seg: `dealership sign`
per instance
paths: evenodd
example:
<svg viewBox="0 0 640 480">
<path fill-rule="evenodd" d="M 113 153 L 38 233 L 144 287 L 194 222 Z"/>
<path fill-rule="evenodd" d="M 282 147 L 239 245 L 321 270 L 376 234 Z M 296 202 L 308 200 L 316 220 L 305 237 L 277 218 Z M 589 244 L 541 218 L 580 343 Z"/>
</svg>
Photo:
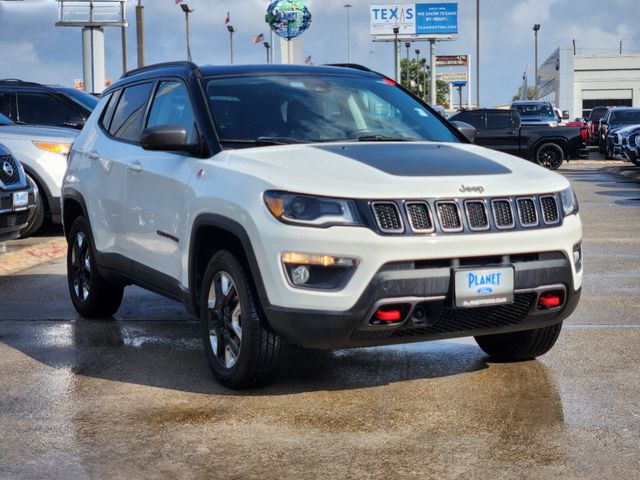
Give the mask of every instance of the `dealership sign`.
<svg viewBox="0 0 640 480">
<path fill-rule="evenodd" d="M 468 76 L 467 72 L 446 72 L 444 73 L 436 73 L 436 79 L 449 83 L 456 82 L 468 82 Z"/>
<path fill-rule="evenodd" d="M 441 55 L 436 57 L 436 66 L 468 66 L 469 62 L 468 55 Z"/>
<path fill-rule="evenodd" d="M 393 29 L 397 27 L 400 35 L 408 35 L 429 36 L 454 34 L 458 33 L 457 24 L 458 3 L 433 3 L 431 4 L 400 4 L 374 5 L 370 6 L 370 30 L 372 35 L 394 35 Z"/>
</svg>

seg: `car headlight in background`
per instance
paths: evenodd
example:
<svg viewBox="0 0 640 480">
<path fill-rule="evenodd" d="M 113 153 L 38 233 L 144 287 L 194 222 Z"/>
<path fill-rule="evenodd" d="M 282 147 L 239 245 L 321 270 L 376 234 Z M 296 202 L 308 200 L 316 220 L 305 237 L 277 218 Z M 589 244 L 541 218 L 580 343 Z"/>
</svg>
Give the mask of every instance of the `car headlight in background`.
<svg viewBox="0 0 640 480">
<path fill-rule="evenodd" d="M 354 226 L 361 225 L 355 202 L 350 200 L 311 196 L 277 191 L 267 191 L 264 195 L 264 200 L 270 212 L 279 220 L 283 222 L 297 225 L 324 228 L 332 226 Z"/>
<path fill-rule="evenodd" d="M 33 141 L 32 143 L 39 149 L 45 151 L 59 154 L 66 157 L 69 153 L 72 144 L 62 143 L 53 143 L 47 142 Z"/>
<path fill-rule="evenodd" d="M 577 198 L 574 191 L 571 186 L 560 192 L 561 198 L 564 214 L 566 216 L 578 213 L 579 209 Z"/>
</svg>

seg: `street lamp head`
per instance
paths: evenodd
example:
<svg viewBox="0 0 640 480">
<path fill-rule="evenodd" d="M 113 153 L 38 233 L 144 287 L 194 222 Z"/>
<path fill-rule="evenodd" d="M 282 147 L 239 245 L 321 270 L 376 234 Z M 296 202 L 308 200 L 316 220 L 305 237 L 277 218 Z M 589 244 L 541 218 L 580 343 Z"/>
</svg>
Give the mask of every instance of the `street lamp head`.
<svg viewBox="0 0 640 480">
<path fill-rule="evenodd" d="M 541 25 L 539 24 L 534 24 L 533 29 L 536 32 L 540 30 Z"/>
<path fill-rule="evenodd" d="M 231 25 L 227 25 L 227 28 L 230 33 L 234 33 L 235 31 L 234 27 Z"/>
<path fill-rule="evenodd" d="M 190 10 L 188 4 L 181 4 L 180 6 L 184 13 L 192 13 L 193 11 L 194 10 Z"/>
<path fill-rule="evenodd" d="M 393 32 L 395 35 L 399 34 L 400 30 L 400 28 L 398 27 L 393 27 Z"/>
<path fill-rule="evenodd" d="M 344 5 L 345 8 L 351 8 L 354 6 L 352 5 L 347 3 L 347 4 Z"/>
<path fill-rule="evenodd" d="M 266 42 L 263 42 L 264 47 L 268 49 L 272 47 L 271 46 L 270 43 L 265 41 Z"/>
<path fill-rule="evenodd" d="M 410 48 L 411 44 L 410 42 L 405 42 L 405 46 L 408 50 Z"/>
<path fill-rule="evenodd" d="M 416 55 L 419 55 L 420 54 L 420 50 L 418 49 L 415 50 Z"/>
</svg>

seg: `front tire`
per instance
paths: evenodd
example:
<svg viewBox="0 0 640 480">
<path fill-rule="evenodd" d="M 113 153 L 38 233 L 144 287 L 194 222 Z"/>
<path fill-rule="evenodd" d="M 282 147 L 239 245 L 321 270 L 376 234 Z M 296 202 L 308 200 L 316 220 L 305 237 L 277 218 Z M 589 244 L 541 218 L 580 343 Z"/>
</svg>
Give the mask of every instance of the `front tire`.
<svg viewBox="0 0 640 480">
<path fill-rule="evenodd" d="M 43 225 L 45 217 L 45 209 L 44 200 L 41 193 L 41 189 L 37 185 L 33 179 L 27 174 L 27 178 L 30 184 L 34 186 L 35 202 L 36 203 L 35 210 L 30 219 L 25 229 L 21 231 L 19 238 L 23 239 L 34 235 Z"/>
<path fill-rule="evenodd" d="M 555 143 L 545 143 L 536 149 L 536 158 L 537 163 L 549 169 L 554 170 L 558 169 L 562 165 L 565 156 L 562 147 Z"/>
<path fill-rule="evenodd" d="M 475 340 L 483 351 L 495 359 L 506 361 L 516 361 L 530 359 L 540 356 L 546 353 L 553 347 L 556 342 L 562 327 L 562 321 L 560 323 L 543 328 L 500 334 L 480 336 L 476 336 Z"/>
<path fill-rule="evenodd" d="M 223 385 L 229 388 L 238 389 L 269 383 L 277 373 L 283 341 L 280 337 L 268 329 L 264 315 L 255 300 L 254 292 L 247 273 L 235 256 L 224 249 L 212 257 L 204 274 L 200 302 L 200 312 L 203 343 L 207 360 L 214 376 Z"/>
<path fill-rule="evenodd" d="M 69 292 L 74 307 L 79 314 L 86 318 L 101 318 L 110 317 L 117 312 L 122 302 L 124 286 L 109 282 L 99 274 L 95 259 L 95 253 L 92 246 L 90 229 L 87 221 L 82 217 L 78 217 L 73 223 L 70 230 L 68 240 L 67 265 L 67 275 Z"/>
</svg>

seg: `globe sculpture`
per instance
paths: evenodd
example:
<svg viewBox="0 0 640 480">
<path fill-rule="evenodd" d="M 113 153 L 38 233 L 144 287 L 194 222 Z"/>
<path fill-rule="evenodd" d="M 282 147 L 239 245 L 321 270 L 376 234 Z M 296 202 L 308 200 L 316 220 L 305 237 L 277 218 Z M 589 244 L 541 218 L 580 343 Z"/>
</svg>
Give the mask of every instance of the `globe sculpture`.
<svg viewBox="0 0 640 480">
<path fill-rule="evenodd" d="M 310 26 L 312 17 L 310 12 L 304 3 L 299 0 L 275 0 L 268 7 L 265 19 L 273 31 L 279 36 L 288 40 L 297 37 L 306 31 Z"/>
</svg>

